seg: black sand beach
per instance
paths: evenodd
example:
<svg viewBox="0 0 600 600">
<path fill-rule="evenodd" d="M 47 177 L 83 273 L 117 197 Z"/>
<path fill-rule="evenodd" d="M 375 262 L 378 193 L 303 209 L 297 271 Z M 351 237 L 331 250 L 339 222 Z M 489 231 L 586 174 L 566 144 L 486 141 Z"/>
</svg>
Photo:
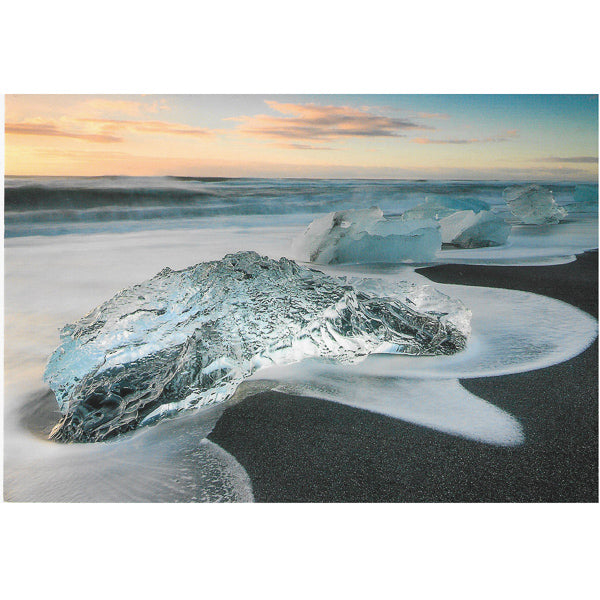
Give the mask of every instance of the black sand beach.
<svg viewBox="0 0 600 600">
<path fill-rule="evenodd" d="M 256 395 L 228 409 L 208 438 L 235 456 L 251 477 L 256 501 L 269 502 L 598 502 L 598 341 L 577 357 L 549 368 L 501 377 L 461 380 L 465 388 L 515 416 L 524 427 L 526 443 L 516 448 L 503 448 L 466 440 L 379 415 L 325 401 L 270 392 Z M 598 307 L 598 271 L 597 252 L 588 252 L 570 264 L 545 267 L 501 267 L 450 265 L 423 269 L 419 272 L 434 281 L 526 290 L 563 300 L 597 317 Z"/>
</svg>

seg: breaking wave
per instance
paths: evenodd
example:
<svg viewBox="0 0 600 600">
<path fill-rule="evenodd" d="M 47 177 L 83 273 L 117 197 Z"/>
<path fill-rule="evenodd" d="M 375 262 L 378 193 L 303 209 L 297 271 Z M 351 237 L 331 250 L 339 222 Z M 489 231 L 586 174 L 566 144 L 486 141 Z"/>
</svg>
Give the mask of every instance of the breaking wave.
<svg viewBox="0 0 600 600">
<path fill-rule="evenodd" d="M 119 230 L 141 230 L 189 226 L 192 220 L 198 227 L 203 219 L 250 216 L 319 214 L 351 208 L 368 208 L 376 204 L 388 215 L 399 214 L 417 205 L 429 196 L 469 201 L 483 201 L 502 208 L 502 191 L 509 182 L 364 180 L 243 179 L 210 177 L 40 177 L 30 178 L 5 178 L 5 236 L 56 235 L 81 232 L 90 233 Z M 580 205 L 587 211 L 597 209 L 597 186 L 576 186 L 572 184 L 556 184 L 552 190 L 558 202 Z"/>
</svg>

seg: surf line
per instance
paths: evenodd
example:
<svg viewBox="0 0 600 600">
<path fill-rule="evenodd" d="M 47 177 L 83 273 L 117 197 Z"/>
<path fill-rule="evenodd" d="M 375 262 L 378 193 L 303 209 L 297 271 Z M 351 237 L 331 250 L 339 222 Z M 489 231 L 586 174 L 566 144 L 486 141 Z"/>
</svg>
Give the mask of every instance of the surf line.
<svg viewBox="0 0 600 600">
<path fill-rule="evenodd" d="M 507 412 L 468 391 L 460 384 L 459 379 L 500 376 L 548 367 L 577 356 L 593 343 L 598 333 L 598 321 L 585 312 L 564 302 L 533 293 L 506 289 L 434 283 L 436 289 L 452 297 L 459 298 L 472 312 L 472 333 L 464 350 L 456 354 L 441 356 L 409 356 L 394 354 L 371 354 L 362 362 L 351 365 L 336 365 L 315 359 L 284 367 L 270 367 L 257 372 L 250 380 L 273 380 L 278 382 L 274 389 L 286 393 L 319 398 L 378 413 L 470 440 L 503 446 L 516 446 L 525 443 L 524 431 L 518 420 Z M 413 274 L 412 281 L 429 284 L 433 283 L 423 275 Z"/>
</svg>

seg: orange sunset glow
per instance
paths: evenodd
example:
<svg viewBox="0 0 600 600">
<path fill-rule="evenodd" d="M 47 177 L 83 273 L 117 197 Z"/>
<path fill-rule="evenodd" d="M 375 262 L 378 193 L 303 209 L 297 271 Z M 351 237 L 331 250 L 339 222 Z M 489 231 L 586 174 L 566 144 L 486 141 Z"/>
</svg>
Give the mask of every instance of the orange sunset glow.
<svg viewBox="0 0 600 600">
<path fill-rule="evenodd" d="M 466 178 L 594 180 L 597 176 L 597 97 L 593 96 L 265 96 L 138 96 L 12 95 L 6 96 L 6 171 L 7 175 L 173 175 L 283 177 Z"/>
</svg>

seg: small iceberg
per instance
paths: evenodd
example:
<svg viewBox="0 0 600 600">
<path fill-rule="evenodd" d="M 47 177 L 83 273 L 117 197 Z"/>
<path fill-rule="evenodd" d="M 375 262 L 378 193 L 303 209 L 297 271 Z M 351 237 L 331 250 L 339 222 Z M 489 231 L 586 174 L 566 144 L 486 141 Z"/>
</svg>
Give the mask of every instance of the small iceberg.
<svg viewBox="0 0 600 600">
<path fill-rule="evenodd" d="M 378 207 L 367 209 L 339 211 L 327 214 L 314 220 L 303 234 L 295 241 L 293 252 L 298 260 L 320 264 L 349 263 L 393 263 L 405 261 L 422 262 L 432 260 L 441 246 L 441 237 L 438 224 L 430 219 L 421 219 L 405 222 L 400 219 L 387 219 Z"/>
<path fill-rule="evenodd" d="M 439 220 L 443 243 L 463 248 L 476 248 L 505 245 L 511 231 L 511 225 L 507 224 L 504 220 L 491 211 L 485 210 L 476 213 L 470 210 L 456 212 Z"/>
<path fill-rule="evenodd" d="M 391 352 L 410 355 L 452 354 L 463 349 L 470 331 L 470 311 L 461 303 L 428 287 L 401 282 L 391 288 L 378 287 L 375 280 L 351 281 L 332 277 L 284 258 L 273 260 L 253 252 L 240 252 L 178 271 L 165 268 L 152 279 L 122 291 L 74 323 L 65 326 L 61 333 L 62 343 L 51 356 L 44 375 L 54 393 L 63 416 L 51 436 L 66 441 L 97 441 L 189 408 L 221 403 L 230 398 L 242 381 L 263 367 L 295 363 L 312 356 L 345 363 L 356 362 L 372 352 Z"/>
<path fill-rule="evenodd" d="M 424 202 L 404 212 L 401 216 L 401 220 L 430 219 L 438 220 L 459 211 L 470 211 L 477 213 L 484 211 L 490 211 L 491 208 L 489 204 L 481 200 L 443 197 L 434 196 L 432 197 L 427 197 Z"/>
<path fill-rule="evenodd" d="M 576 186 L 573 201 L 565 205 L 564 207 L 569 213 L 588 214 L 597 214 L 598 210 L 598 185 L 581 184 Z"/>
<path fill-rule="evenodd" d="M 537 225 L 554 224 L 558 223 L 568 215 L 567 210 L 557 204 L 551 190 L 538 185 L 530 185 L 510 187 L 505 189 L 503 193 L 503 198 L 514 216 L 518 218 L 524 224 Z"/>
<path fill-rule="evenodd" d="M 441 235 L 442 243 L 464 248 L 476 248 L 505 245 L 511 231 L 511 226 L 505 222 L 502 218 L 493 212 L 488 204 L 482 201 L 471 199 L 427 198 L 425 202 L 403 213 L 401 219 L 408 222 L 417 219 L 435 219 L 439 224 Z"/>
</svg>

